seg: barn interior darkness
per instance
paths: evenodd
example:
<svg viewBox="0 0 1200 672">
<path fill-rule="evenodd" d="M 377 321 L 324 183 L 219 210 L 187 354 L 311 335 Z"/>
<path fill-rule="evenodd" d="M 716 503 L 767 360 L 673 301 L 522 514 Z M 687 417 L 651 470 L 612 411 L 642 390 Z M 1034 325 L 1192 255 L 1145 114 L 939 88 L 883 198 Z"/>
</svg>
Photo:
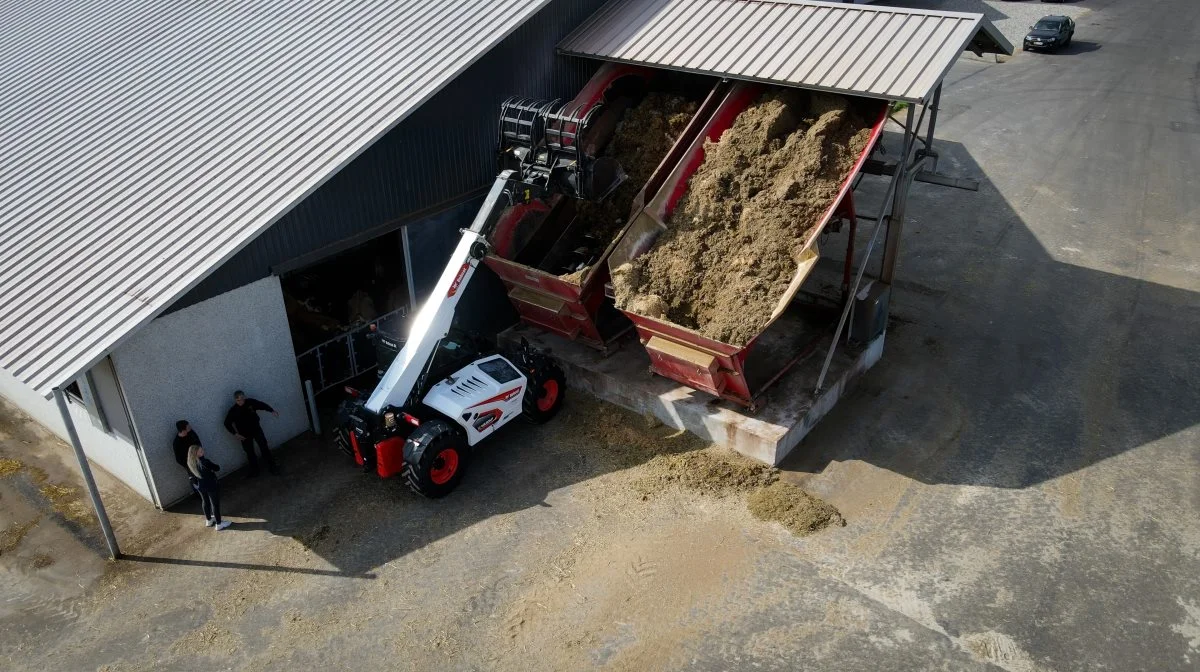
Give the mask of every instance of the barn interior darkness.
<svg viewBox="0 0 1200 672">
<path fill-rule="evenodd" d="M 404 260 L 402 233 L 395 231 L 282 276 L 281 281 L 294 347 L 297 353 L 302 353 L 349 330 L 369 323 L 384 315 L 409 306 L 410 297 Z"/>
</svg>

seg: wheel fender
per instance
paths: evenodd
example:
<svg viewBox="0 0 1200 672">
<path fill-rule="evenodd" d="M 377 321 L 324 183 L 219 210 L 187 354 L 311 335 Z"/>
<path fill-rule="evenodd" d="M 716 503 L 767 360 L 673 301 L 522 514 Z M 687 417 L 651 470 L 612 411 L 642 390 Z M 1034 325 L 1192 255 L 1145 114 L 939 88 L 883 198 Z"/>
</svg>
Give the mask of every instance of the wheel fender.
<svg viewBox="0 0 1200 672">
<path fill-rule="evenodd" d="M 434 438 L 446 432 L 456 430 L 455 426 L 445 420 L 437 419 L 423 423 L 413 431 L 405 442 L 403 450 L 404 460 L 411 464 L 419 464 L 425 450 Z"/>
</svg>

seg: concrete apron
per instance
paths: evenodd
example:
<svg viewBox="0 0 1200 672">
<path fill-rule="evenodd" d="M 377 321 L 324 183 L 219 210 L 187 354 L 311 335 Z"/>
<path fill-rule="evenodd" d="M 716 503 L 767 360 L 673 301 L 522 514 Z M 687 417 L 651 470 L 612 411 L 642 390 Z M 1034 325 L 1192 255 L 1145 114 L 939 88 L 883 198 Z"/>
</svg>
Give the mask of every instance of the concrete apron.
<svg viewBox="0 0 1200 672">
<path fill-rule="evenodd" d="M 841 346 L 833 357 L 823 390 L 817 395 L 812 394 L 828 347 L 828 339 L 765 392 L 763 406 L 753 415 L 739 406 L 650 373 L 650 358 L 633 336 L 622 340 L 618 350 L 606 358 L 594 349 L 524 324 L 520 324 L 501 333 L 498 338 L 503 348 L 516 346 L 523 337 L 533 346 L 549 351 L 564 369 L 568 387 L 647 416 L 653 416 L 668 426 L 688 431 L 704 439 L 772 465 L 778 465 L 851 388 L 854 382 L 881 358 L 886 333 L 878 336 L 867 347 L 848 352 Z"/>
</svg>

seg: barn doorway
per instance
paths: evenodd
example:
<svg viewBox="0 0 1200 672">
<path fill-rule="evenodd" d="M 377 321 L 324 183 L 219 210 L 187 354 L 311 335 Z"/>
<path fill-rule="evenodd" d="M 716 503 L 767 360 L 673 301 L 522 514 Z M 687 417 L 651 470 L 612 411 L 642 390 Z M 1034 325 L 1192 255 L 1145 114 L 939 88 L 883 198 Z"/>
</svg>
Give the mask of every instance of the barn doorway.
<svg viewBox="0 0 1200 672">
<path fill-rule="evenodd" d="M 406 331 L 408 318 L 413 310 L 412 276 L 405 245 L 406 231 L 402 228 L 356 246 L 336 252 L 280 276 L 290 329 L 302 380 L 311 381 L 316 394 L 337 387 L 347 381 L 376 370 L 378 363 L 376 335 L 384 335 L 399 339 Z"/>
</svg>

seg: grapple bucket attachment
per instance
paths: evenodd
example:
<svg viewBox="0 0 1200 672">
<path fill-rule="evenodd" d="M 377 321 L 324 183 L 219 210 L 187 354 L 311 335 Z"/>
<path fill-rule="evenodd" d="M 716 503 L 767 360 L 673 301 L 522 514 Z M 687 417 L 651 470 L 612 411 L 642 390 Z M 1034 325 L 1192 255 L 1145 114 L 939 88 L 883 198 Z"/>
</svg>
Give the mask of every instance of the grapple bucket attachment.
<svg viewBox="0 0 1200 672">
<path fill-rule="evenodd" d="M 517 170 L 523 181 L 576 198 L 591 200 L 601 200 L 610 194 L 626 177 L 615 159 L 591 157 L 584 149 L 591 123 L 604 105 L 596 103 L 584 110 L 582 105 L 561 104 L 559 100 L 542 100 L 522 98 L 511 98 L 501 105 L 499 149 L 501 169 Z"/>
<path fill-rule="evenodd" d="M 549 101 L 521 98 L 511 98 L 502 103 L 500 121 L 500 151 L 502 158 L 518 159 L 522 164 L 533 162 L 532 150 L 544 144 L 546 116 L 550 110 L 558 105 L 558 100 Z M 508 166 L 514 168 L 519 166 Z"/>
</svg>

